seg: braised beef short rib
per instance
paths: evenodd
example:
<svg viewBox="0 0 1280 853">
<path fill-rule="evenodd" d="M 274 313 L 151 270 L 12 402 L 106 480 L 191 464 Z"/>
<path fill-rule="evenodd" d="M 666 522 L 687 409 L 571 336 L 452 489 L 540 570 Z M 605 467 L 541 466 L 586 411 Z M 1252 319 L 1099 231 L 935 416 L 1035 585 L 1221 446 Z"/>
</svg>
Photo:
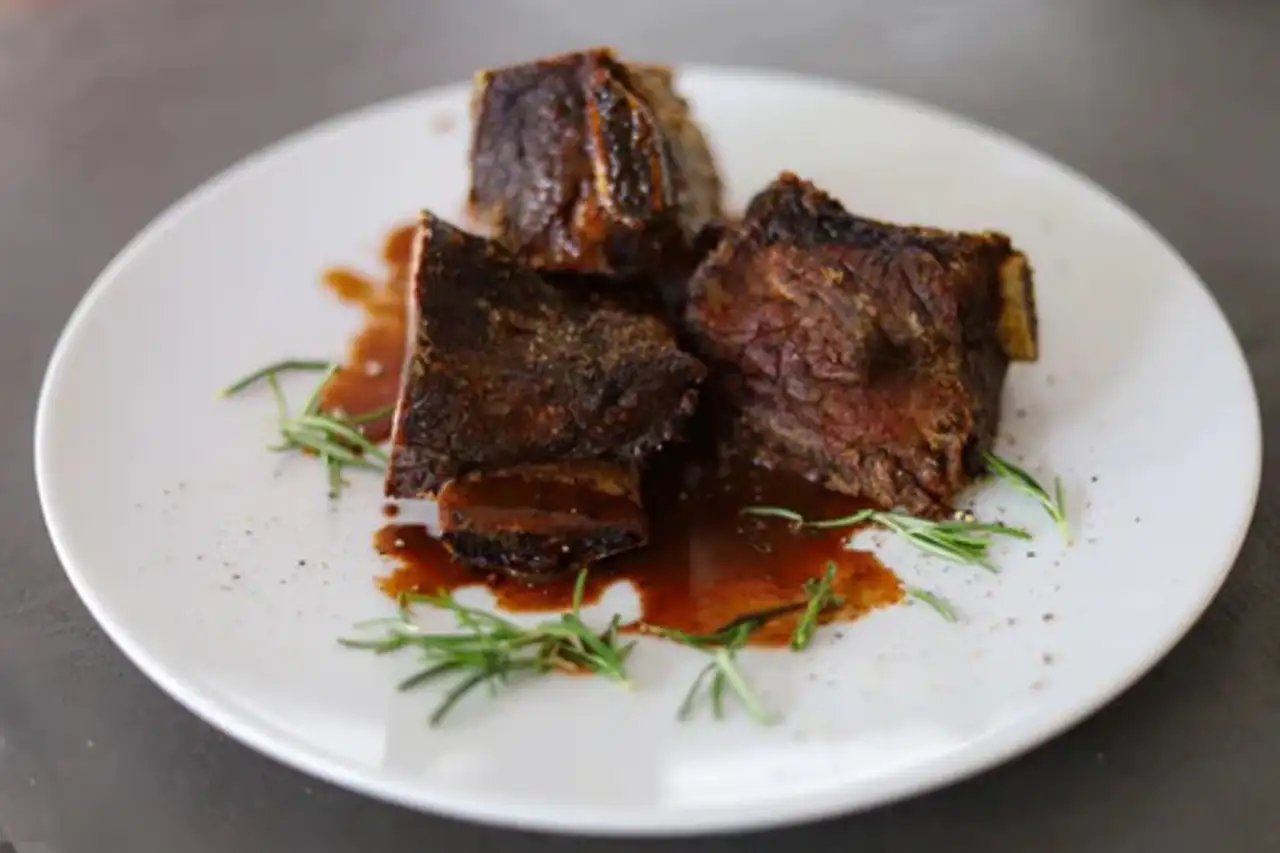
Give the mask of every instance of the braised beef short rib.
<svg viewBox="0 0 1280 853">
<path fill-rule="evenodd" d="M 544 269 L 605 275 L 622 281 L 650 280 L 681 264 L 705 224 L 721 213 L 721 185 L 708 143 L 692 117 L 688 103 L 675 91 L 672 72 L 665 67 L 623 63 L 607 48 L 555 56 L 531 63 L 479 72 L 472 95 L 472 118 L 470 216 L 529 264 Z"/>
<path fill-rule="evenodd" d="M 1002 387 L 1010 360 L 1035 360 L 1037 353 L 1035 310 L 1029 264 L 1002 233 L 965 233 L 896 225 L 855 216 L 824 191 L 785 172 L 751 201 L 743 221 L 732 227 L 690 280 L 686 330 L 714 373 L 728 428 L 724 446 L 769 467 L 797 472 L 832 489 L 865 498 L 877 505 L 937 516 L 948 511 L 957 493 L 983 471 L 982 452 L 991 446 L 999 419 Z"/>
<path fill-rule="evenodd" d="M 611 299 L 592 288 L 552 284 L 497 243 L 465 232 L 425 212 L 416 237 L 413 277 L 409 291 L 409 348 L 400 399 L 394 417 L 386 495 L 398 499 L 436 498 L 447 483 L 458 481 L 453 497 L 441 501 L 457 509 L 467 496 L 484 493 L 476 484 L 514 469 L 533 481 L 561 483 L 547 494 L 638 493 L 638 469 L 651 454 L 679 435 L 694 408 L 705 367 L 677 346 L 672 332 L 661 318 Z M 647 534 L 642 518 L 621 523 L 613 510 L 600 522 L 616 531 L 587 530 L 556 515 L 562 507 L 538 504 L 524 517 L 559 528 L 541 544 L 520 540 L 525 555 L 552 542 L 566 556 L 588 558 L 643 543 Z M 485 544 L 475 538 L 494 528 L 481 509 L 453 520 L 458 556 L 487 566 L 511 537 Z"/>
</svg>

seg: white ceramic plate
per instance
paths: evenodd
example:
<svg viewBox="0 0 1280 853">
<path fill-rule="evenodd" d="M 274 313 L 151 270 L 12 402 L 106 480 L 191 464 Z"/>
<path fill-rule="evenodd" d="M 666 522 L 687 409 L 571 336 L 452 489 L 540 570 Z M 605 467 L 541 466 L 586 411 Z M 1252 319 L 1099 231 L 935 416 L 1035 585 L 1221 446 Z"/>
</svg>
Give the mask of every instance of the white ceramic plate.
<svg viewBox="0 0 1280 853">
<path fill-rule="evenodd" d="M 424 206 L 456 219 L 467 182 L 465 90 L 452 87 L 360 111 L 287 140 L 218 177 L 164 214 L 115 258 L 72 317 L 49 366 L 37 420 L 36 459 L 41 498 L 53 541 L 74 585 L 102 627 L 142 670 L 193 712 L 258 750 L 315 775 L 386 800 L 479 820 L 562 831 L 670 833 L 761 827 L 868 807 L 963 778 L 1043 741 L 1112 699 L 1163 656 L 1208 605 L 1229 570 L 1251 517 L 1260 471 L 1259 412 L 1244 360 L 1222 315 L 1196 276 L 1160 237 L 1100 188 L 1017 142 L 922 106 L 852 88 L 782 75 L 691 69 L 681 79 L 714 143 L 736 207 L 785 167 L 814 179 L 864 215 L 953 227 L 1005 229 L 1030 256 L 1037 271 L 1043 353 L 1040 363 L 1012 368 L 1002 443 L 1037 473 L 1061 473 L 1078 542 L 1067 550 L 1037 508 L 994 486 L 975 495 L 976 507 L 1028 525 L 1039 535 L 1033 546 L 1000 549 L 1001 576 L 941 564 L 891 546 L 882 555 L 907 580 L 946 594 L 965 616 L 953 626 L 923 606 L 895 606 L 821 638 L 809 653 L 749 652 L 743 664 L 784 722 L 762 729 L 741 716 L 676 723 L 673 712 L 701 661 L 694 652 L 650 642 L 633 658 L 639 688 L 629 694 L 597 679 L 554 679 L 469 703 L 438 730 L 424 723 L 433 697 L 392 690 L 412 662 L 345 651 L 334 642 L 354 621 L 390 610 L 370 582 L 381 567 L 369 544 L 380 517 L 380 483 L 368 476 L 332 508 L 315 465 L 262 452 L 272 433 L 266 396 L 225 402 L 213 393 L 236 375 L 285 355 L 336 357 L 359 319 L 317 286 L 321 268 L 338 262 L 375 268 L 380 236 Z M 632 603 L 628 589 L 614 589 L 602 607 Z"/>
</svg>

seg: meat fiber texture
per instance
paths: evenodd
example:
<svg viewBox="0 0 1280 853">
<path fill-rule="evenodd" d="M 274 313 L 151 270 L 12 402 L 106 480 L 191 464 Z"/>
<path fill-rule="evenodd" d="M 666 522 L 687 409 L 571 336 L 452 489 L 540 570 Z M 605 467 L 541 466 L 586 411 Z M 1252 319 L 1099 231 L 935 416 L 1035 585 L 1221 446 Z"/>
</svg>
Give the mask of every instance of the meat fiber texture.
<svg viewBox="0 0 1280 853">
<path fill-rule="evenodd" d="M 729 424 L 726 446 L 768 467 L 797 472 L 836 491 L 863 497 L 880 506 L 936 517 L 948 512 L 956 495 L 984 470 L 982 452 L 991 447 L 999 421 L 1001 393 L 1010 358 L 1034 360 L 1036 328 L 1030 266 L 1005 235 L 991 232 L 972 234 L 890 224 L 852 215 L 833 197 L 791 173 L 784 173 L 752 200 L 742 222 L 731 228 L 690 280 L 686 331 L 714 372 Z"/>
<path fill-rule="evenodd" d="M 475 80 L 472 98 L 471 186 L 468 211 L 475 221 L 531 265 L 548 270 L 604 275 L 626 283 L 689 272 L 687 260 L 701 229 L 720 214 L 722 189 L 708 142 L 694 120 L 687 102 L 675 91 L 672 71 L 661 66 L 625 64 L 606 48 L 554 56 L 536 62 L 480 72 Z"/>
<path fill-rule="evenodd" d="M 678 434 L 695 405 L 705 368 L 696 358 L 678 349 L 671 331 L 661 319 L 615 303 L 593 291 L 552 285 L 496 243 L 465 232 L 425 212 L 416 237 L 413 277 L 409 291 L 410 340 L 400 399 L 394 417 L 386 495 L 396 499 L 433 498 L 445 483 L 471 473 L 570 460 L 602 460 L 626 466 L 639 463 Z"/>
</svg>

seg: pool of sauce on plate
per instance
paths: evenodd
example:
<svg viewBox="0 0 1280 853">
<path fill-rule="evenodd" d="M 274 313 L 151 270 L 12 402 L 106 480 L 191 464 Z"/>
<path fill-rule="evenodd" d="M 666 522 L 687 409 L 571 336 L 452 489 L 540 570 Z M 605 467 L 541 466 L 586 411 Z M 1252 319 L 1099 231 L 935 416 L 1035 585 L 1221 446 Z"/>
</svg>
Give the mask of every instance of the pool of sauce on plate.
<svg viewBox="0 0 1280 853">
<path fill-rule="evenodd" d="M 629 582 L 638 594 L 643 622 L 690 632 L 712 632 L 740 615 L 804 600 L 804 581 L 821 576 L 830 562 L 836 564 L 834 590 L 844 602 L 823 621 L 846 621 L 901 600 L 904 592 L 898 578 L 871 553 L 844 548 L 851 530 L 797 531 L 785 521 L 741 515 L 743 506 L 764 504 L 785 507 L 813 519 L 845 516 L 865 506 L 857 500 L 822 489 L 803 479 L 752 468 L 725 473 L 671 453 L 646 476 L 645 496 L 650 518 L 650 542 L 645 548 L 615 556 L 592 566 L 584 601 L 592 604 L 614 583 Z M 355 414 L 387 408 L 395 403 L 406 346 L 406 299 L 414 225 L 394 229 L 383 244 L 383 274 L 373 278 L 338 267 L 325 271 L 324 284 L 342 301 L 360 308 L 365 319 L 349 346 L 342 367 L 323 392 L 323 408 Z M 443 545 L 422 526 L 395 522 L 396 509 L 386 509 L 389 522 L 374 534 L 374 547 L 391 562 L 391 572 L 376 581 L 384 593 L 453 591 L 488 586 L 500 608 L 514 612 L 558 611 L 570 606 L 576 573 L 531 585 L 504 575 L 484 574 L 455 562 Z M 785 645 L 798 617 L 789 616 L 771 622 L 752 636 L 752 645 Z M 387 438 L 392 425 L 389 414 L 365 425 L 365 434 L 374 442 Z"/>
<path fill-rule="evenodd" d="M 592 566 L 584 601 L 593 604 L 612 583 L 628 581 L 639 596 L 641 621 L 693 633 L 710 633 L 743 614 L 804 600 L 804 581 L 821 576 L 830 561 L 837 565 L 833 587 L 844 602 L 823 621 L 845 621 L 902 599 L 900 581 L 872 554 L 843 547 L 851 529 L 796 532 L 788 522 L 741 515 L 741 507 L 767 502 L 794 509 L 813 519 L 845 516 L 862 507 L 857 501 L 825 491 L 803 480 L 754 470 L 730 476 L 711 476 L 689 489 L 674 486 L 685 472 L 653 471 L 646 486 L 652 538 L 646 547 L 609 558 Z M 497 573 L 485 575 L 454 562 L 445 547 L 421 526 L 389 524 L 375 534 L 375 548 L 393 562 L 393 572 L 377 581 L 385 593 L 450 591 L 486 585 L 501 608 L 514 612 L 556 611 L 570 606 L 576 573 L 531 585 Z M 770 622 L 752 637 L 752 645 L 785 645 L 798 617 L 788 616 Z"/>
</svg>

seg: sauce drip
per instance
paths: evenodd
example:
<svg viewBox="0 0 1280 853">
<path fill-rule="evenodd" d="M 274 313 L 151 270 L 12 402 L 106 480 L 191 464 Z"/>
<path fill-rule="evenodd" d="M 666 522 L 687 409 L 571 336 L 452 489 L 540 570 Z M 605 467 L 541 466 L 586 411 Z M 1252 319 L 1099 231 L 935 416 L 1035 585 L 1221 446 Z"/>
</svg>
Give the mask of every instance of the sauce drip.
<svg viewBox="0 0 1280 853">
<path fill-rule="evenodd" d="M 382 250 L 383 275 L 375 279 L 342 267 L 330 268 L 323 273 L 323 283 L 341 302 L 361 308 L 364 315 L 360 329 L 350 342 L 340 370 L 326 384 L 321 397 L 321 407 L 325 412 L 358 415 L 391 408 L 397 400 L 405 355 L 407 314 L 406 300 L 415 225 L 399 226 L 386 237 Z M 389 412 L 362 425 L 362 433 L 376 444 L 390 437 L 393 416 Z"/>
<path fill-rule="evenodd" d="M 716 474 L 689 454 L 666 456 L 646 478 L 644 499 L 650 515 L 651 539 L 647 547 L 612 557 L 591 568 L 584 601 L 594 604 L 612 584 L 629 581 L 639 596 L 643 622 L 693 633 L 710 633 L 743 614 L 804 600 L 804 581 L 822 576 L 829 562 L 835 562 L 834 592 L 844 599 L 839 609 L 827 613 L 823 621 L 848 620 L 903 599 L 901 582 L 872 554 L 843 547 L 852 529 L 796 532 L 784 521 L 740 515 L 743 506 L 765 504 L 786 507 L 812 519 L 847 516 L 865 505 L 797 478 L 755 469 Z M 362 309 L 365 321 L 350 343 L 342 368 L 323 390 L 322 408 L 354 415 L 395 405 L 406 348 L 406 298 L 415 225 L 396 228 L 383 243 L 383 276 L 372 279 L 342 267 L 325 271 L 324 284 L 339 300 Z M 454 561 L 444 546 L 422 526 L 392 522 L 375 533 L 374 547 L 394 564 L 391 573 L 376 582 L 385 593 L 454 591 L 483 585 L 490 588 L 500 608 L 514 612 L 560 611 L 571 605 L 574 572 L 533 586 L 504 575 L 480 573 Z M 752 636 L 752 645 L 778 646 L 787 643 L 798 617 L 788 616 L 770 622 Z M 364 433 L 374 442 L 388 438 L 392 421 L 389 415 L 365 424 Z"/>
</svg>

